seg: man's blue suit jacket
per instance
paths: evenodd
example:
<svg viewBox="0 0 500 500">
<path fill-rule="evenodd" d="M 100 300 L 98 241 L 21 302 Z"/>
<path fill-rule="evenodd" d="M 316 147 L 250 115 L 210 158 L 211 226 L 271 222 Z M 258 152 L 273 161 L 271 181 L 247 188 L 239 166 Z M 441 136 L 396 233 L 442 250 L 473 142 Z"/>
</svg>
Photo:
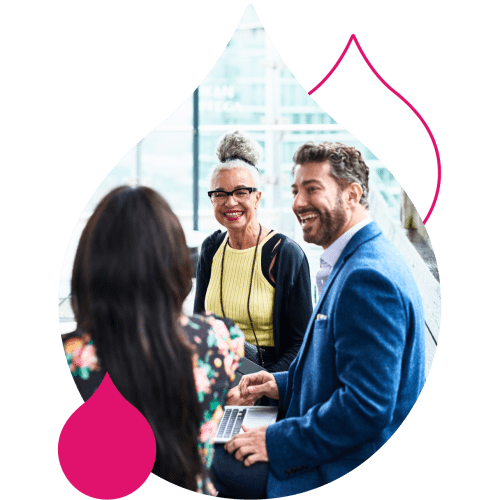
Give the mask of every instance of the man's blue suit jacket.
<svg viewBox="0 0 500 500">
<path fill-rule="evenodd" d="M 267 428 L 266 441 L 270 467 L 267 486 L 268 498 L 274 498 L 304 492 L 328 483 L 351 471 L 368 458 L 390 438 L 408 414 L 418 397 L 424 383 L 425 361 L 424 312 L 418 288 L 408 266 L 394 246 L 384 237 L 377 223 L 371 222 L 354 235 L 342 253 L 330 275 L 308 326 L 301 350 L 288 371 L 274 374 L 279 388 L 279 404 L 286 412 L 286 417 Z"/>
</svg>

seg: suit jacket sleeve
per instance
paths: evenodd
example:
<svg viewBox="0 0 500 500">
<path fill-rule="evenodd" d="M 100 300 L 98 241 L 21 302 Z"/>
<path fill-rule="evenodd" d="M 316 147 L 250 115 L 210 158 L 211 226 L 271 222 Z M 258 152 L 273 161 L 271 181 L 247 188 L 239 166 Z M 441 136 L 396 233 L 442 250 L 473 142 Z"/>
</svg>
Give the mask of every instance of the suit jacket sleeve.
<svg viewBox="0 0 500 500">
<path fill-rule="evenodd" d="M 275 379 L 278 387 L 279 393 L 279 399 L 277 404 L 280 408 L 284 408 L 284 404 L 286 397 L 288 377 L 288 372 L 279 372 L 277 373 L 272 373 Z M 277 405 L 271 400 L 273 406 Z"/>
<path fill-rule="evenodd" d="M 313 335 L 325 335 L 325 342 L 333 342 L 332 355 L 340 387 L 331 394 L 325 394 L 324 402 L 311 407 L 305 414 L 299 417 L 286 418 L 267 428 L 266 441 L 271 468 L 278 477 L 286 479 L 285 471 L 294 468 L 309 469 L 335 459 L 374 438 L 391 422 L 396 402 L 400 377 L 401 364 L 406 338 L 407 322 L 405 305 L 398 289 L 390 280 L 376 271 L 367 269 L 359 269 L 352 272 L 344 282 L 330 312 L 327 324 L 315 323 Z M 302 383 L 300 388 L 294 387 L 294 391 L 307 391 Z M 321 384 L 321 373 L 314 380 Z M 314 370 L 314 367 L 305 366 L 303 370 Z"/>
</svg>

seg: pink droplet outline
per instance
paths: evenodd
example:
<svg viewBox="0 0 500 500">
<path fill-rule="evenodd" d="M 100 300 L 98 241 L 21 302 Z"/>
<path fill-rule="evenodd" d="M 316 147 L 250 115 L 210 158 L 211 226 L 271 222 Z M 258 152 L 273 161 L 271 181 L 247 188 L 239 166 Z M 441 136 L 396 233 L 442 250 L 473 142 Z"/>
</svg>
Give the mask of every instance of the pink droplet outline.
<svg viewBox="0 0 500 500">
<path fill-rule="evenodd" d="M 437 186 L 431 207 L 423 221 L 424 226 L 432 214 L 432 213 L 436 204 L 440 189 L 441 183 L 441 163 L 439 151 L 434 137 L 429 127 L 424 119 L 411 103 L 406 99 L 386 82 L 375 69 L 363 51 L 355 35 L 352 33 L 345 48 L 336 63 L 326 76 L 311 90 L 307 93 L 311 95 L 322 86 L 334 72 L 343 59 L 353 41 L 356 45 L 360 53 L 367 64 L 376 77 L 381 81 L 383 85 L 399 98 L 415 113 L 425 128 L 430 137 L 436 154 L 438 175 L 437 182 Z"/>
</svg>

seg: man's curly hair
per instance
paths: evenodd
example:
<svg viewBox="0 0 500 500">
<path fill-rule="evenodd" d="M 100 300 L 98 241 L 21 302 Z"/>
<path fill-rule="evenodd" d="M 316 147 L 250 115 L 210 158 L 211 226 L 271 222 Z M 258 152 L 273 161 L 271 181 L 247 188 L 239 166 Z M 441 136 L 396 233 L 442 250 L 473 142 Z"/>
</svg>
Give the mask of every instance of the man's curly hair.
<svg viewBox="0 0 500 500">
<path fill-rule="evenodd" d="M 368 185 L 369 173 L 369 169 L 365 163 L 359 151 L 352 147 L 346 146 L 340 143 L 322 142 L 317 144 L 310 141 L 300 146 L 295 153 L 293 157 L 294 164 L 293 173 L 297 165 L 301 165 L 305 163 L 322 163 L 325 161 L 329 161 L 331 168 L 331 173 L 343 191 L 350 183 L 356 182 L 362 187 L 363 193 L 359 202 L 368 209 L 368 195 L 369 189 Z"/>
</svg>

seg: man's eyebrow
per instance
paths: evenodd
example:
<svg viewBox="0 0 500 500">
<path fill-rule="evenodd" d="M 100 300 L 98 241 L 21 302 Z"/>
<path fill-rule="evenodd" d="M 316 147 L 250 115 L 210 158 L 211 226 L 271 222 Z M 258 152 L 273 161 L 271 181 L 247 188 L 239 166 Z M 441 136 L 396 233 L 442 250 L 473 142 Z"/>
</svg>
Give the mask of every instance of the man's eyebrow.
<svg viewBox="0 0 500 500">
<path fill-rule="evenodd" d="M 305 185 L 306 186 L 310 184 L 316 183 L 320 185 L 322 184 L 320 180 L 318 179 L 309 179 L 311 180 L 306 180 L 301 183 L 301 185 Z M 295 183 L 291 185 L 292 190 L 293 188 L 297 188 L 297 184 Z"/>
</svg>

